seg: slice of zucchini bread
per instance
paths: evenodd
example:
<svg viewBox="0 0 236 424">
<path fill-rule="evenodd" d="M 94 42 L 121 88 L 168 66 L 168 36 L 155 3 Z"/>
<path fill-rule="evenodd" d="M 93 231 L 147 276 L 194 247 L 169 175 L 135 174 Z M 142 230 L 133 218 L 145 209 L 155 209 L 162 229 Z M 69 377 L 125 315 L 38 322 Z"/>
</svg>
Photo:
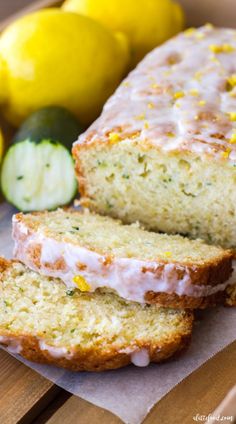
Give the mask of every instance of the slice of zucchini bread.
<svg viewBox="0 0 236 424">
<path fill-rule="evenodd" d="M 199 237 L 210 243 L 236 248 L 236 31 L 231 29 L 220 29 L 207 25 L 196 30 L 192 29 L 185 31 L 150 53 L 124 81 L 106 104 L 100 117 L 75 143 L 73 149 L 82 204 L 100 213 L 120 218 L 127 223 L 139 221 L 149 229 L 171 233 L 180 233 L 195 238 Z"/>
<path fill-rule="evenodd" d="M 105 287 L 116 291 L 118 295 L 128 300 L 144 303 L 155 303 L 162 306 L 185 308 L 202 308 L 223 301 L 225 288 L 236 280 L 235 271 L 232 275 L 232 251 L 213 246 L 209 246 L 200 240 L 190 240 L 178 235 L 168 235 L 149 232 L 141 228 L 137 224 L 125 225 L 118 220 L 85 211 L 78 211 L 71 209 L 43 212 L 31 214 L 18 214 L 13 217 L 13 237 L 15 241 L 14 256 L 32 269 L 49 276 L 57 277 L 64 281 L 68 287 L 78 287 L 82 291 L 93 291 L 98 288 Z"/>
<path fill-rule="evenodd" d="M 139 366 L 146 366 L 150 362 L 161 362 L 187 347 L 191 334 L 193 317 L 191 312 L 164 308 L 159 308 L 154 305 L 141 305 L 137 303 L 125 301 L 114 294 L 104 291 L 98 291 L 94 293 L 83 293 L 77 289 L 66 289 L 64 284 L 59 280 L 42 276 L 28 269 L 18 261 L 6 261 L 0 257 L 0 344 L 5 345 L 12 352 L 17 353 L 30 360 L 37 362 L 52 364 L 74 370 L 99 371 L 118 368 L 133 363 Z"/>
</svg>

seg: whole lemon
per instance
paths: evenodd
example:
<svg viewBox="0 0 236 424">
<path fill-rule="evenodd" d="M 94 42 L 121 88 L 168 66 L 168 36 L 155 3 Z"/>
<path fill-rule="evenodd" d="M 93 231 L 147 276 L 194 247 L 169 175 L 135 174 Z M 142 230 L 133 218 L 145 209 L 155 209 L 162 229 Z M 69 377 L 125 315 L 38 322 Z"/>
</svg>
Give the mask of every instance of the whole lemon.
<svg viewBox="0 0 236 424">
<path fill-rule="evenodd" d="M 8 120 L 18 126 L 30 113 L 44 106 L 53 105 L 63 106 L 67 108 L 78 117 L 81 123 L 87 125 L 98 115 L 104 102 L 111 94 L 119 83 L 126 69 L 129 59 L 129 50 L 126 38 L 123 34 L 113 34 L 99 23 L 85 16 L 53 8 L 39 11 L 25 16 L 12 23 L 3 33 L 0 40 L 0 100 L 3 112 Z"/>
<path fill-rule="evenodd" d="M 181 6 L 171 0 L 87 0 L 66 0 L 62 7 L 65 10 L 73 11 L 90 17 L 105 25 L 112 30 L 117 30 L 122 31 L 128 36 L 132 50 L 133 55 L 132 60 L 133 65 L 139 61 L 145 54 L 156 46 L 183 29 L 184 17 Z"/>
</svg>

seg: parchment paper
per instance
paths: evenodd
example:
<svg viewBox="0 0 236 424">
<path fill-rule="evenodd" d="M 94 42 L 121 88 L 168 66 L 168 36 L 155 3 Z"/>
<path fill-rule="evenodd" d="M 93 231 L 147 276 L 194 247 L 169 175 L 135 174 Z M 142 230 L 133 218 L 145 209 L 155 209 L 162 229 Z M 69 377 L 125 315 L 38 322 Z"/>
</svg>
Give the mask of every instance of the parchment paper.
<svg viewBox="0 0 236 424">
<path fill-rule="evenodd" d="M 217 308 L 200 313 L 200 319 L 195 324 L 192 343 L 190 349 L 181 357 L 177 360 L 159 365 L 151 365 L 147 368 L 137 368 L 132 366 L 119 370 L 100 373 L 80 373 L 70 372 L 54 367 L 34 364 L 22 359 L 17 355 L 17 358 L 42 375 L 68 391 L 112 412 L 121 418 L 125 423 L 134 424 L 140 424 L 154 404 L 184 378 L 192 372 L 212 356 L 236 339 L 236 308 Z M 1 212 L 0 233 L 0 254 L 11 258 L 12 245 L 10 234 L 11 225 L 9 215 L 14 210 L 5 204 Z"/>
</svg>

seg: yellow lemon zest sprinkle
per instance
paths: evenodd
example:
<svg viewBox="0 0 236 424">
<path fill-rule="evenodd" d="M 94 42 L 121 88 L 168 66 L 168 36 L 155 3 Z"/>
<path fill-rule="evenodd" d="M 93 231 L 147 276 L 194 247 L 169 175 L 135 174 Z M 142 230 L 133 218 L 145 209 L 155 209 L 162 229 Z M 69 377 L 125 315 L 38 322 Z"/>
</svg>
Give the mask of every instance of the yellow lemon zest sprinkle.
<svg viewBox="0 0 236 424">
<path fill-rule="evenodd" d="M 230 112 L 229 115 L 231 121 L 236 121 L 236 112 Z"/>
<path fill-rule="evenodd" d="M 155 83 L 154 82 L 151 86 L 151 88 L 155 88 L 153 89 L 159 88 L 159 84 Z"/>
<path fill-rule="evenodd" d="M 235 144 L 236 142 L 236 133 L 233 133 L 231 136 L 230 140 L 229 141 L 230 144 Z"/>
<path fill-rule="evenodd" d="M 229 44 L 223 44 L 223 48 L 224 52 L 229 53 L 234 51 L 235 50 L 233 46 Z"/>
<path fill-rule="evenodd" d="M 136 138 L 140 135 L 140 131 L 135 132 L 137 133 L 132 134 L 131 139 L 135 139 Z"/>
<path fill-rule="evenodd" d="M 200 40 L 204 38 L 205 38 L 205 34 L 201 32 L 197 32 L 195 35 L 196 38 Z"/>
<path fill-rule="evenodd" d="M 85 279 L 85 278 L 80 275 L 76 275 L 73 279 L 73 281 L 77 286 L 80 290 L 80 291 L 85 292 L 90 290 L 91 288 L 90 286 Z"/>
<path fill-rule="evenodd" d="M 228 159 L 226 158 L 228 158 L 230 153 L 231 153 L 231 149 L 227 148 L 224 152 L 221 152 L 221 154 L 222 158 Z"/>
<path fill-rule="evenodd" d="M 163 76 L 169 76 L 170 75 L 172 71 L 170 70 L 165 71 L 163 72 Z M 174 67 L 173 66 L 173 68 L 174 68 Z"/>
<path fill-rule="evenodd" d="M 124 81 L 122 84 L 122 86 L 127 87 L 131 86 L 130 85 L 130 82 L 128 81 Z"/>
<path fill-rule="evenodd" d="M 211 55 L 210 58 L 211 61 L 219 63 L 219 60 L 215 57 L 217 56 Z"/>
<path fill-rule="evenodd" d="M 147 129 L 149 128 L 149 124 L 148 121 L 145 121 L 144 124 L 144 128 Z"/>
<path fill-rule="evenodd" d="M 154 107 L 154 104 L 151 102 L 148 103 L 148 108 L 151 109 L 155 108 Z"/>
<path fill-rule="evenodd" d="M 121 141 L 120 140 L 120 135 L 118 133 L 114 132 L 110 132 L 109 135 L 109 140 L 113 142 Z"/>
<path fill-rule="evenodd" d="M 173 99 L 178 99 L 184 97 L 184 95 L 185 95 L 183 91 L 178 91 L 176 92 L 175 92 L 173 97 L 175 98 Z"/>
<path fill-rule="evenodd" d="M 169 251 L 165 251 L 167 252 L 164 252 L 164 255 L 167 257 L 171 257 L 172 255 L 173 254 Z"/>
<path fill-rule="evenodd" d="M 194 96 L 198 96 L 199 95 L 199 91 L 196 89 L 190 89 L 189 91 L 190 95 Z"/>
<path fill-rule="evenodd" d="M 236 86 L 236 74 L 233 74 L 229 77 L 228 77 L 227 81 L 231 87 L 232 87 Z"/>
<path fill-rule="evenodd" d="M 156 81 L 154 76 L 152 75 L 148 75 L 148 79 L 153 82 L 155 82 Z"/>
<path fill-rule="evenodd" d="M 206 101 L 204 100 L 200 100 L 198 103 L 199 106 L 204 106 L 206 103 Z"/>
<path fill-rule="evenodd" d="M 202 76 L 202 72 L 201 71 L 197 71 L 194 75 L 194 77 L 198 82 L 200 80 Z"/>
<path fill-rule="evenodd" d="M 141 114 L 136 116 L 135 119 L 138 120 L 144 120 L 145 119 L 145 115 L 146 114 L 142 113 Z"/>
<path fill-rule="evenodd" d="M 209 44 L 209 49 L 214 53 L 218 54 L 219 53 L 229 53 L 233 51 L 234 51 L 234 49 L 232 45 L 228 44 L 217 45 L 215 44 L 211 44 L 210 46 Z"/>
<path fill-rule="evenodd" d="M 214 28 L 213 24 L 209 23 L 206 23 L 205 26 L 206 29 L 213 29 Z"/>
<path fill-rule="evenodd" d="M 192 27 L 189 28 L 184 31 L 184 35 L 186 36 L 190 36 L 194 33 L 196 32 L 196 28 Z"/>
<path fill-rule="evenodd" d="M 172 132 L 167 132 L 166 136 L 167 135 L 169 137 L 173 137 L 176 135 Z"/>
</svg>

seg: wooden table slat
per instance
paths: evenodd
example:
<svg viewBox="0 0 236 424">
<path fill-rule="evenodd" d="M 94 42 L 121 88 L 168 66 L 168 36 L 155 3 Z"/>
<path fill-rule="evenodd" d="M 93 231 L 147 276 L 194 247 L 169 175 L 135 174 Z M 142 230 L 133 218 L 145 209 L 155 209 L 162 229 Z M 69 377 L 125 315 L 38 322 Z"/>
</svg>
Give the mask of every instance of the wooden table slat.
<svg viewBox="0 0 236 424">
<path fill-rule="evenodd" d="M 40 375 L 23 364 L 3 350 L 0 350 L 0 422 L 3 424 L 14 424 L 23 420 L 24 424 L 32 422 L 42 409 L 46 407 L 62 390 L 51 382 Z"/>
<path fill-rule="evenodd" d="M 236 341 L 208 361 L 172 390 L 160 401 L 154 407 L 146 418 L 143 424 L 168 424 L 172 423 L 174 418 L 175 424 L 190 424 L 196 414 L 207 415 L 213 411 L 236 382 Z M 120 424 L 122 421 L 111 413 L 96 406 L 77 397 L 72 396 L 60 407 L 46 423 L 49 424 L 63 424 L 67 423 L 80 424 L 100 423 L 105 424 Z"/>
<path fill-rule="evenodd" d="M 53 415 L 45 424 L 63 424 L 67 423 L 80 424 L 93 424 L 97 423 L 106 424 L 122 424 L 122 421 L 116 416 L 110 412 L 94 405 L 93 404 L 75 396 L 71 396 Z"/>
</svg>

